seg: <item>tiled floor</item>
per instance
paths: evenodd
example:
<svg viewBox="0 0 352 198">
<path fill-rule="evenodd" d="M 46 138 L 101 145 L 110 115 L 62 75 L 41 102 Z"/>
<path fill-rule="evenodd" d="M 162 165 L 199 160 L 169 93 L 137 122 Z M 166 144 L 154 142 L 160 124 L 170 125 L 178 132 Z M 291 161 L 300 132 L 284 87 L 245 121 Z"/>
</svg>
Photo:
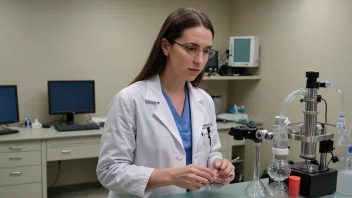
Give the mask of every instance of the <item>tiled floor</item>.
<svg viewBox="0 0 352 198">
<path fill-rule="evenodd" d="M 109 191 L 107 189 L 103 188 L 91 188 L 93 189 L 88 189 L 71 192 L 54 193 L 50 193 L 48 196 L 48 198 L 107 198 L 108 196 Z"/>
</svg>

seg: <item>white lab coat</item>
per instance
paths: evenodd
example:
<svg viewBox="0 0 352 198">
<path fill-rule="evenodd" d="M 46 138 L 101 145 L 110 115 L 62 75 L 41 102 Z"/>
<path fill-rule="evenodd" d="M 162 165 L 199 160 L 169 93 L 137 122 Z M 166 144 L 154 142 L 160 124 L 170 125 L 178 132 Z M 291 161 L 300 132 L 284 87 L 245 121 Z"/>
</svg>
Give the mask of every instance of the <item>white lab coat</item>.
<svg viewBox="0 0 352 198">
<path fill-rule="evenodd" d="M 110 190 L 109 198 L 118 198 L 133 195 L 139 197 L 145 197 L 186 192 L 186 190 L 175 186 L 168 186 L 145 191 L 149 179 L 154 169 L 162 168 L 181 167 L 186 166 L 186 155 L 183 145 L 182 140 L 169 107 L 162 93 L 159 76 L 158 75 L 148 80 L 135 83 L 125 88 L 116 94 L 110 106 L 104 131 L 102 135 L 100 155 L 97 167 L 97 175 L 99 180 L 104 187 Z M 192 127 L 192 163 L 210 168 L 214 160 L 223 157 L 219 151 L 221 147 L 216 124 L 216 118 L 214 104 L 212 99 L 206 92 L 199 88 L 195 88 L 188 82 Z M 210 127 L 211 145 L 208 136 L 207 127 Z"/>
</svg>

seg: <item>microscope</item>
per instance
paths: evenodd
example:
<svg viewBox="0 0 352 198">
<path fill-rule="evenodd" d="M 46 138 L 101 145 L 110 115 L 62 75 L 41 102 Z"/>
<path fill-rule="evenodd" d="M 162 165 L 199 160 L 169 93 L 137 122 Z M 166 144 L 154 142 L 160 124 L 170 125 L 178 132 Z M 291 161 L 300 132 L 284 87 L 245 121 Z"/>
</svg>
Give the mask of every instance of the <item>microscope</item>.
<svg viewBox="0 0 352 198">
<path fill-rule="evenodd" d="M 331 161 L 334 163 L 338 161 L 337 157 L 333 155 L 333 143 L 334 134 L 326 132 L 326 125 L 332 125 L 327 123 L 327 105 L 326 100 L 317 92 L 321 88 L 334 88 L 340 94 L 341 104 L 339 119 L 336 128 L 338 133 L 339 145 L 343 144 L 343 140 L 340 141 L 340 137 L 343 138 L 346 132 L 345 127 L 344 94 L 338 85 L 330 81 L 318 81 L 319 76 L 319 72 L 309 71 L 306 74 L 306 87 L 293 92 L 285 99 L 279 116 L 275 116 L 275 122 L 271 132 L 247 126 L 233 127 L 229 133 L 237 140 L 245 131 L 250 134 L 255 134 L 256 139 L 273 139 L 273 145 L 272 150 L 273 156 L 273 160 L 286 160 L 288 153 L 288 139 L 299 141 L 301 145 L 300 156 L 303 160 L 302 162 L 297 162 L 290 165 L 290 170 L 286 171 L 286 180 L 289 175 L 301 176 L 300 191 L 300 195 L 307 197 L 319 197 L 335 193 L 336 189 L 337 177 L 338 170 L 329 168 L 326 162 L 329 152 L 332 156 Z M 294 123 L 290 123 L 288 119 L 285 115 L 287 105 L 297 96 L 301 97 L 300 103 L 305 103 L 305 107 L 303 111 L 303 122 Z M 318 103 L 325 101 L 325 122 L 318 122 Z M 291 130 L 291 126 L 299 124 L 299 131 L 295 131 Z M 317 147 L 319 144 L 320 161 L 317 160 Z M 259 141 L 249 137 L 248 139 Z M 351 143 L 345 140 L 346 144 Z"/>
</svg>

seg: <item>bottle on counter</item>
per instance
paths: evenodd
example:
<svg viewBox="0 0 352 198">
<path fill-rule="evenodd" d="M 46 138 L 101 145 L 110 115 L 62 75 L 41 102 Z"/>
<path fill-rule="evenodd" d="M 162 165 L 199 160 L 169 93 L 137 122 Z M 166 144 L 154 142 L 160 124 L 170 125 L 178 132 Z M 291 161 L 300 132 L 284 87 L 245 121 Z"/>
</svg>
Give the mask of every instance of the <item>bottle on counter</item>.
<svg viewBox="0 0 352 198">
<path fill-rule="evenodd" d="M 39 119 L 35 119 L 35 122 L 32 124 L 32 128 L 36 129 L 37 128 L 42 128 L 42 124 L 37 120 Z"/>
<path fill-rule="evenodd" d="M 348 146 L 348 151 L 345 156 L 340 159 L 338 171 L 337 186 L 337 192 L 338 192 L 343 195 L 350 196 L 352 196 L 352 190 L 351 186 L 352 182 L 352 146 Z"/>
</svg>

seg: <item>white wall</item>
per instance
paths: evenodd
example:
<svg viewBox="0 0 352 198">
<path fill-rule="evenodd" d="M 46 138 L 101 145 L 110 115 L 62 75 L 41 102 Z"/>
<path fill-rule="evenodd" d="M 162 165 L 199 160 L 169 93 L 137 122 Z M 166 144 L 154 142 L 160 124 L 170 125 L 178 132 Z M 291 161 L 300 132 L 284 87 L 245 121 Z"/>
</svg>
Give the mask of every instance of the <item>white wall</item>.
<svg viewBox="0 0 352 198">
<path fill-rule="evenodd" d="M 250 116 L 264 121 L 264 127 L 270 130 L 274 120 L 274 116 L 279 115 L 282 102 L 291 92 L 305 86 L 305 72 L 309 70 L 320 71 L 320 80 L 331 80 L 336 82 L 344 89 L 346 96 L 346 111 L 348 128 L 350 128 L 352 91 L 349 87 L 351 83 L 350 76 L 352 72 L 351 64 L 352 28 L 351 24 L 352 12 L 352 1 L 344 0 L 264 0 L 233 0 L 231 19 L 231 36 L 250 35 L 258 35 L 261 40 L 261 57 L 260 74 L 262 79 L 258 82 L 234 82 L 229 85 L 230 92 L 229 101 L 237 103 L 244 103 Z M 320 89 L 319 93 L 328 101 L 328 122 L 336 125 L 340 106 L 340 101 L 336 91 L 329 89 Z M 287 111 L 287 115 L 293 121 L 303 121 L 302 107 L 298 99 L 292 102 Z M 262 172 L 271 158 L 271 141 L 266 141 L 261 150 L 261 169 Z M 288 158 L 299 161 L 300 142 L 290 141 L 291 150 Z M 251 179 L 253 168 L 253 157 L 246 161 L 246 179 Z M 253 156 L 253 142 L 247 142 L 246 149 L 248 156 Z M 319 121 L 324 121 L 324 104 L 319 104 Z M 337 147 L 335 153 L 341 157 L 345 150 Z M 333 128 L 329 126 L 329 132 L 334 132 Z"/>
<path fill-rule="evenodd" d="M 179 7 L 194 7 L 208 14 L 212 21 L 216 32 L 214 40 L 214 48 L 224 50 L 227 46 L 229 31 L 230 9 L 231 2 L 226 0 L 217 2 L 196 0 L 188 1 L 135 0 L 131 1 L 121 0 L 112 1 L 107 0 L 99 1 L 92 0 L 82 1 L 77 0 L 55 1 L 35 0 L 23 1 L 0 1 L 0 63 L 1 67 L 0 84 L 17 84 L 19 91 L 20 115 L 23 121 L 25 117 L 38 118 L 44 121 L 53 120 L 54 116 L 48 116 L 46 80 L 84 79 L 92 79 L 96 81 L 96 92 L 97 110 L 96 115 L 101 116 L 105 115 L 107 111 L 107 106 L 115 93 L 127 85 L 136 75 L 143 65 L 160 28 L 167 15 Z M 79 117 L 83 120 L 88 118 L 84 115 Z"/>
</svg>

